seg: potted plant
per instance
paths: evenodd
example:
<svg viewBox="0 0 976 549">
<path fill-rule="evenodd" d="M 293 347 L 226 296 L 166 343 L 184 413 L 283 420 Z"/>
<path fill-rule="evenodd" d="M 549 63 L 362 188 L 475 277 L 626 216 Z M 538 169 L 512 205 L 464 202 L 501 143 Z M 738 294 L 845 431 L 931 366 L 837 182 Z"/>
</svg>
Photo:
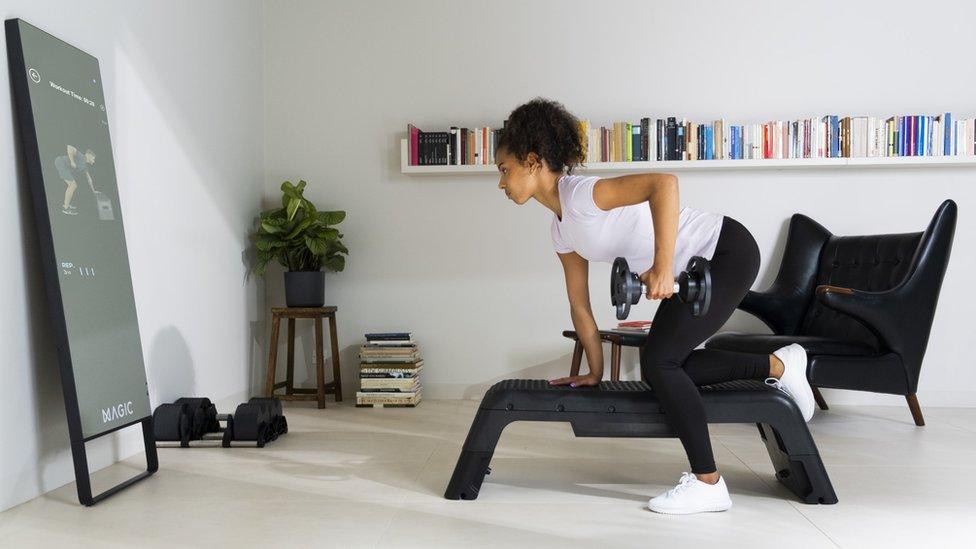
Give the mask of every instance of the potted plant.
<svg viewBox="0 0 976 549">
<path fill-rule="evenodd" d="M 287 307 L 321 307 L 324 303 L 324 269 L 335 272 L 343 271 L 345 264 L 344 254 L 348 254 L 348 250 L 341 241 L 343 234 L 333 227 L 343 221 L 346 215 L 344 211 L 317 211 L 313 204 L 302 195 L 307 183 L 302 179 L 297 186 L 286 180 L 280 187 L 283 194 L 281 207 L 261 212 L 258 230 L 254 237 L 254 245 L 257 251 L 257 261 L 253 272 L 263 276 L 270 261 L 275 260 L 288 271 L 284 273 L 286 301 Z"/>
</svg>

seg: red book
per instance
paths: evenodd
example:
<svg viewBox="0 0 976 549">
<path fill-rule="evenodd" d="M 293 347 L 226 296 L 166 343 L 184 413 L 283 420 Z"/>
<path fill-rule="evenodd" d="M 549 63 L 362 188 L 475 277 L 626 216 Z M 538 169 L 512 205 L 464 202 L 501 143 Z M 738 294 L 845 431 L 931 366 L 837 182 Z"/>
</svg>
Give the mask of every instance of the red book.
<svg viewBox="0 0 976 549">
<path fill-rule="evenodd" d="M 809 158 L 812 156 L 811 151 L 813 147 L 811 141 L 811 119 L 805 119 L 803 128 L 804 142 L 803 158 Z"/>
<path fill-rule="evenodd" d="M 642 328 L 644 327 L 648 327 L 652 324 L 651 321 L 644 320 L 646 321 L 626 321 L 618 323 L 618 327 L 638 327 Z"/>
<path fill-rule="evenodd" d="M 763 158 L 767 159 L 771 157 L 771 136 L 769 124 L 766 123 L 762 125 L 763 145 Z"/>
<path fill-rule="evenodd" d="M 409 165 L 418 165 L 419 163 L 418 142 L 419 130 L 411 124 L 408 124 L 408 135 L 409 157 Z"/>
</svg>

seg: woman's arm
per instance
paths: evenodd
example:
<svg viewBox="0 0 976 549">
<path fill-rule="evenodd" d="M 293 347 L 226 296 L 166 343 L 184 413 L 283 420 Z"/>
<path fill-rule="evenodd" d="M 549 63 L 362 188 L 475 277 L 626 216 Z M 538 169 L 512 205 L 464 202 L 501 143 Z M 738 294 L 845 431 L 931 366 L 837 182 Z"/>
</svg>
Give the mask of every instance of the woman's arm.
<svg viewBox="0 0 976 549">
<path fill-rule="evenodd" d="M 650 204 L 655 240 L 654 261 L 651 269 L 642 274 L 641 278 L 647 287 L 647 297 L 653 299 L 665 299 L 673 294 L 673 264 L 679 212 L 679 197 L 677 177 L 671 174 L 649 173 L 602 179 L 595 184 L 593 195 L 594 202 L 601 210 L 610 210 L 614 208 L 646 202 Z"/>
<path fill-rule="evenodd" d="M 564 268 L 568 298 L 570 303 L 571 317 L 577 336 L 585 351 L 589 373 L 582 375 L 572 376 L 556 379 L 550 382 L 555 385 L 569 385 L 580 386 L 595 385 L 600 382 L 603 376 L 603 362 L 602 347 L 597 326 L 592 313 L 589 297 L 588 280 L 588 261 L 574 252 L 562 254 L 557 254 Z"/>
</svg>

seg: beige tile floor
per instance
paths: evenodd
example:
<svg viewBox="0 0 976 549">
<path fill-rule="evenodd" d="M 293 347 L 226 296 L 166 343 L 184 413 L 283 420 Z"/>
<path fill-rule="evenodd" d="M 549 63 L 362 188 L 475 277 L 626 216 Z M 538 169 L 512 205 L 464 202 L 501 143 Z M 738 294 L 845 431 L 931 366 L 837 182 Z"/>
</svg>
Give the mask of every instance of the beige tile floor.
<svg viewBox="0 0 976 549">
<path fill-rule="evenodd" d="M 753 425 L 712 426 L 715 458 L 733 493 L 734 507 L 727 513 L 679 517 L 657 515 L 646 510 L 646 498 L 672 486 L 687 464 L 679 442 L 672 439 L 575 439 L 567 424 L 515 423 L 504 432 L 492 468 L 478 501 L 448 501 L 441 498 L 478 402 L 473 401 L 426 401 L 417 409 L 358 409 L 345 402 L 322 410 L 293 405 L 285 408 L 292 432 L 265 448 L 161 449 L 159 474 L 90 509 L 77 504 L 73 483 L 0 514 L 0 547 L 268 546 L 281 547 L 561 547 L 907 547 L 974 547 L 976 536 L 970 529 L 976 516 L 976 475 L 966 472 L 976 460 L 976 409 L 925 409 L 928 426 L 916 429 L 906 407 L 837 407 L 816 416 L 810 425 L 840 501 L 836 506 L 802 505 L 773 479 L 770 461 Z M 142 462 L 141 455 L 96 473 L 103 485 L 136 472 Z"/>
</svg>

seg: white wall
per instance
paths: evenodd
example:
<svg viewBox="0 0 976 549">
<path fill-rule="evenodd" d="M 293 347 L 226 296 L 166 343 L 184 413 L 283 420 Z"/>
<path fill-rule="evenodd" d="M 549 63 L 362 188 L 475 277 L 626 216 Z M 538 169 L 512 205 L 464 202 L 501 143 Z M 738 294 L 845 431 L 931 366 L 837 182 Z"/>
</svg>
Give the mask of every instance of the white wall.
<svg viewBox="0 0 976 549">
<path fill-rule="evenodd" d="M 500 1 L 322 2 L 308 1 L 267 2 L 265 19 L 266 139 L 267 192 L 274 195 L 281 180 L 302 177 L 310 181 L 309 196 L 322 208 L 345 208 L 350 215 L 342 226 L 351 252 L 346 272 L 327 277 L 329 302 L 337 304 L 347 395 L 357 387 L 355 349 L 367 329 L 412 329 L 424 346 L 426 393 L 433 397 L 477 397 L 493 381 L 509 377 L 549 377 L 567 372 L 571 345 L 558 334 L 570 325 L 561 272 L 548 237 L 550 214 L 534 202 L 519 209 L 506 201 L 493 176 L 409 177 L 399 173 L 399 142 L 409 121 L 424 129 L 499 124 L 514 107 L 535 96 L 554 98 L 597 125 L 649 115 L 752 122 L 827 114 L 887 115 L 912 112 L 976 114 L 976 74 L 959 56 L 969 50 L 976 5 L 970 2 L 786 2 Z M 976 334 L 969 316 L 975 303 L 965 276 L 976 268 L 973 169 L 738 171 L 680 174 L 682 204 L 735 216 L 754 232 L 764 256 L 757 288 L 767 287 L 778 266 L 789 215 L 799 210 L 840 234 L 920 231 L 944 197 L 954 197 L 962 210 L 955 245 L 920 382 L 921 405 L 976 405 L 976 376 L 966 347 Z M 598 265 L 591 270 L 594 310 L 602 327 L 614 323 L 606 292 L 609 265 Z M 903 398 L 826 390 L 830 402 L 901 404 Z M 267 293 L 271 304 L 282 304 L 280 277 L 272 272 Z M 760 330 L 759 321 L 737 312 L 728 327 Z M 635 378 L 636 355 L 629 351 L 624 375 Z M 651 318 L 654 306 L 642 304 L 631 318 Z"/>
<path fill-rule="evenodd" d="M 264 353 L 253 350 L 256 337 L 263 333 L 263 285 L 245 281 L 244 251 L 248 227 L 259 206 L 263 189 L 262 4 L 254 1 L 99 1 L 7 0 L 0 9 L 4 19 L 20 17 L 96 56 L 100 60 L 123 209 L 137 310 L 153 406 L 183 395 L 206 395 L 227 406 L 244 399 L 256 371 L 250 364 Z M 0 116 L 0 166 L 7 199 L 0 202 L 0 230 L 7 236 L 0 243 L 6 266 L 0 273 L 0 331 L 4 360 L 0 361 L 0 417 L 5 418 L 0 453 L 0 511 L 73 480 L 66 422 L 37 245 L 33 213 L 22 161 L 16 154 L 9 84 L 0 87 Z M 87 445 L 92 470 L 142 451 L 140 430 L 131 428 Z"/>
</svg>

